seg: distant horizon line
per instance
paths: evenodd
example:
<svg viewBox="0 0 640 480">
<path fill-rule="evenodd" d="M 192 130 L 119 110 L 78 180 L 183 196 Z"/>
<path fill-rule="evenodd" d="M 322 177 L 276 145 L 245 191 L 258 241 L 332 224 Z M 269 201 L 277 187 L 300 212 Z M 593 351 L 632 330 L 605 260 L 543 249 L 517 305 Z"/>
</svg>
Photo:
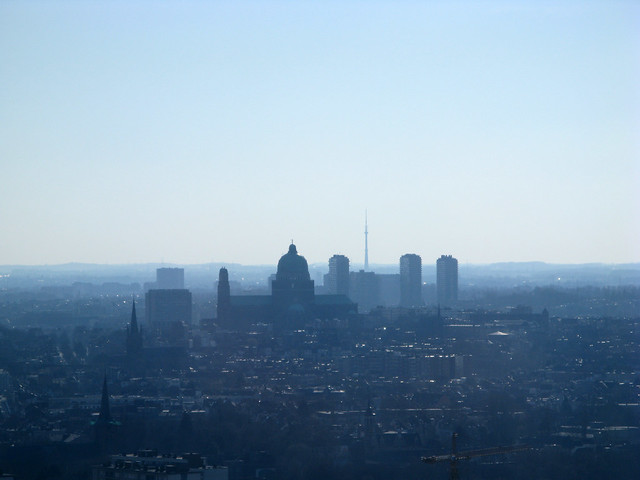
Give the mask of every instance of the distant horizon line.
<svg viewBox="0 0 640 480">
<path fill-rule="evenodd" d="M 148 262 L 107 263 L 85 262 L 79 262 L 75 261 L 58 263 L 39 263 L 29 264 L 25 263 L 7 264 L 0 264 L 0 268 L 11 268 L 24 267 L 28 268 L 47 267 L 52 268 L 56 267 L 77 266 L 123 267 L 130 266 L 147 266 L 183 268 L 191 266 L 222 265 L 233 265 L 243 267 L 273 267 L 277 265 L 277 262 L 271 263 L 258 263 L 252 264 L 246 263 L 218 261 L 213 261 L 197 263 Z M 528 261 L 505 261 L 483 262 L 459 262 L 459 265 L 478 266 L 505 265 L 530 265 L 583 266 L 593 265 L 608 266 L 636 266 L 640 268 L 640 261 L 618 262 L 604 262 L 600 261 L 582 262 L 553 262 L 538 260 L 532 260 Z M 398 265 L 398 263 L 381 263 L 369 263 L 369 269 L 375 266 L 389 267 Z M 328 262 L 309 262 L 309 266 L 316 266 L 328 264 Z M 350 265 L 359 266 L 364 266 L 364 264 L 358 262 L 350 263 Z M 436 265 L 435 261 L 427 263 L 423 262 L 422 265 Z"/>
</svg>

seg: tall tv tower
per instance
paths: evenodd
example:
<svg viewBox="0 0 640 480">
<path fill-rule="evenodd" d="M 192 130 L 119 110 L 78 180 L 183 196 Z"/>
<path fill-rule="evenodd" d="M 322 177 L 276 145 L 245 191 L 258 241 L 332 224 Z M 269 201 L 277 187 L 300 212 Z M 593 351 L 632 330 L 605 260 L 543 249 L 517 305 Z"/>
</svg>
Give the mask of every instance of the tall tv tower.
<svg viewBox="0 0 640 480">
<path fill-rule="evenodd" d="M 365 233 L 364 231 L 365 237 L 365 253 L 364 266 L 364 270 L 367 271 L 369 270 L 368 251 L 368 235 L 367 214 L 367 210 L 365 210 Z"/>
</svg>

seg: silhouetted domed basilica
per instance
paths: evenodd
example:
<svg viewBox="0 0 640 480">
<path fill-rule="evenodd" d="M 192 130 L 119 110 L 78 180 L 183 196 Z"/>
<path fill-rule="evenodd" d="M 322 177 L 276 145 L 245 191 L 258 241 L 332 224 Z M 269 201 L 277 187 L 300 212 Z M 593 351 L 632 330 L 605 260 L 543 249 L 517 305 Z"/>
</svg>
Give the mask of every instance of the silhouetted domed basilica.
<svg viewBox="0 0 640 480">
<path fill-rule="evenodd" d="M 295 307 L 298 311 L 305 310 L 308 306 L 314 302 L 314 282 L 310 278 L 308 266 L 306 259 L 302 256 L 298 255 L 295 244 L 291 244 L 288 253 L 282 256 L 278 263 L 276 278 L 272 283 L 272 300 L 275 308 L 283 310 Z"/>
<path fill-rule="evenodd" d="M 219 276 L 217 317 L 219 325 L 229 328 L 239 327 L 258 322 L 288 323 L 292 321 L 317 318 L 342 318 L 357 312 L 357 306 L 345 295 L 315 295 L 314 282 L 310 277 L 308 264 L 305 258 L 298 254 L 296 246 L 292 243 L 289 247 L 288 252 L 281 257 L 278 263 L 276 277 L 272 282 L 272 295 L 230 295 L 228 272 L 226 268 L 221 268 Z"/>
<path fill-rule="evenodd" d="M 310 276 L 306 259 L 302 256 L 298 255 L 296 247 L 293 243 L 289 247 L 288 253 L 281 257 L 278 263 L 276 276 L 278 280 L 305 281 L 303 280 L 310 281 Z"/>
</svg>

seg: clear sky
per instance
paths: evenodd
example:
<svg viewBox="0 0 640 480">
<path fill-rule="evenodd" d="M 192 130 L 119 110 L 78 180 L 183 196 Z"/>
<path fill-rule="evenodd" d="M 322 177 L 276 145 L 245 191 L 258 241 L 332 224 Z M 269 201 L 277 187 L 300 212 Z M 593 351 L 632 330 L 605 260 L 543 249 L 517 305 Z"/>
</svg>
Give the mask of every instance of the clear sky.
<svg viewBox="0 0 640 480">
<path fill-rule="evenodd" d="M 442 254 L 454 254 L 461 262 L 538 261 L 569 263 L 640 261 L 640 2 L 632 1 L 165 1 L 1 1 L 0 10 L 0 264 L 172 262 L 180 264 L 223 261 L 247 264 L 275 263 L 292 239 L 309 262 L 325 262 L 334 253 L 346 254 L 354 263 L 364 261 L 364 212 L 368 209 L 370 263 L 396 263 L 403 253 L 419 253 L 427 264 Z"/>
</svg>

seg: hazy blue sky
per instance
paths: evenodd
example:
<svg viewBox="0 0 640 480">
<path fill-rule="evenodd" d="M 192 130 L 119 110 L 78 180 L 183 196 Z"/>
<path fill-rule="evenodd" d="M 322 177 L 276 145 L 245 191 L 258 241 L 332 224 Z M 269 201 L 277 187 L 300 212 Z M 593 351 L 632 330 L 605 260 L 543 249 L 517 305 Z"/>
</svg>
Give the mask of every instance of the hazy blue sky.
<svg viewBox="0 0 640 480">
<path fill-rule="evenodd" d="M 1 1 L 0 11 L 0 264 L 165 262 L 188 263 L 223 261 L 246 263 L 275 263 L 292 238 L 310 262 L 325 262 L 334 252 L 348 255 L 353 262 L 363 262 L 364 211 L 369 210 L 370 262 L 395 263 L 404 252 L 419 253 L 428 264 L 445 252 L 464 262 L 527 261 L 568 262 L 640 262 L 640 1 L 255 1 L 101 1 Z"/>
</svg>

